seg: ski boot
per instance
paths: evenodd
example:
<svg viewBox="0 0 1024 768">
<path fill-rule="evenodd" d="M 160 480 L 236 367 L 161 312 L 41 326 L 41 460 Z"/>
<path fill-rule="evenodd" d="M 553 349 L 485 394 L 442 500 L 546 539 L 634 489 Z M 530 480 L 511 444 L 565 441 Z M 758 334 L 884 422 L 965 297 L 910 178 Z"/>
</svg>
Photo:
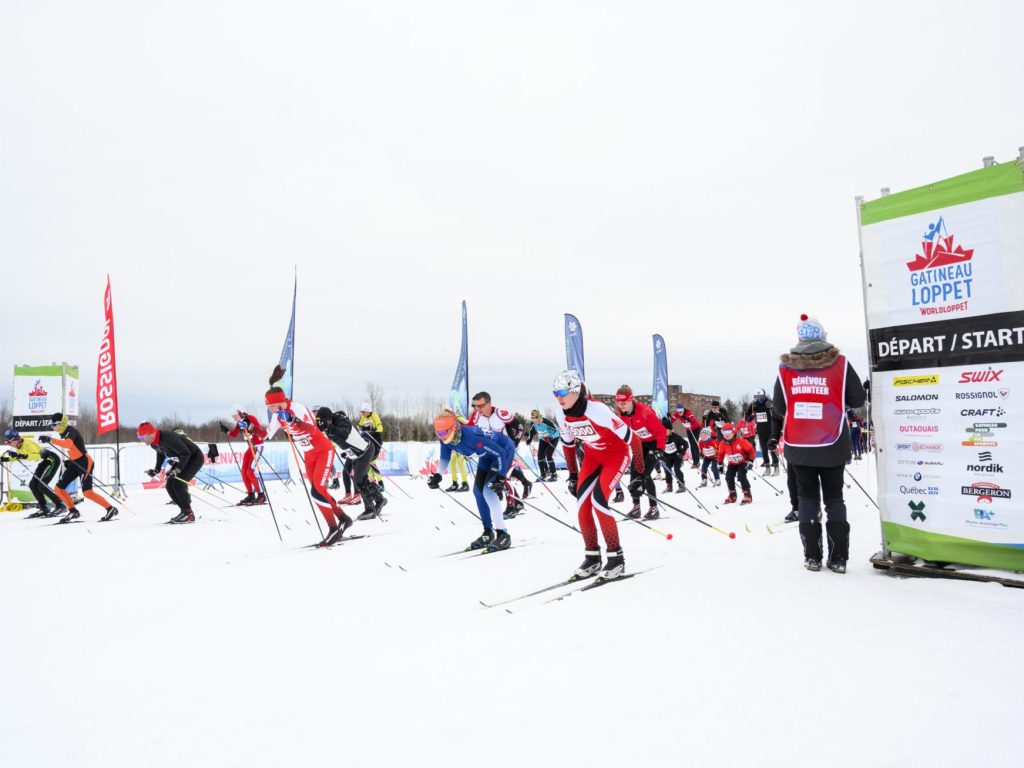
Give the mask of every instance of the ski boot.
<svg viewBox="0 0 1024 768">
<path fill-rule="evenodd" d="M 255 501 L 256 495 L 250 491 L 245 497 L 238 502 L 236 506 L 248 506 L 252 505 Z"/>
<path fill-rule="evenodd" d="M 171 524 L 180 524 L 193 523 L 195 520 L 195 516 L 191 508 L 185 508 L 180 511 L 179 514 L 171 518 L 168 522 Z"/>
<path fill-rule="evenodd" d="M 602 568 L 602 560 L 600 550 L 587 550 L 585 553 L 585 559 L 575 571 L 572 577 L 573 580 L 584 579 L 597 574 Z"/>
<path fill-rule="evenodd" d="M 798 510 L 793 509 L 786 515 L 784 519 L 784 523 L 793 523 L 798 521 Z"/>
<path fill-rule="evenodd" d="M 706 477 L 702 477 L 700 482 L 698 486 L 698 488 L 703 488 L 708 486 L 708 482 Z"/>
<path fill-rule="evenodd" d="M 447 493 L 454 492 L 458 492 L 459 484 L 453 479 L 451 486 L 444 490 Z"/>
<path fill-rule="evenodd" d="M 467 550 L 476 550 L 488 547 L 495 541 L 495 535 L 493 529 L 485 529 L 482 535 L 468 545 Z"/>
<path fill-rule="evenodd" d="M 624 571 L 624 559 L 622 550 L 620 549 L 613 552 L 609 551 L 607 560 L 603 568 L 598 574 L 597 578 L 600 580 L 610 580 L 620 577 Z"/>
<path fill-rule="evenodd" d="M 50 512 L 50 508 L 44 504 L 40 504 L 37 510 L 27 515 L 25 519 L 40 518 L 47 517 Z"/>
<path fill-rule="evenodd" d="M 673 484 L 671 481 L 667 481 L 664 489 L 664 493 L 672 493 L 673 491 Z"/>
<path fill-rule="evenodd" d="M 731 504 L 736 502 L 738 497 L 736 491 L 730 491 L 726 498 L 723 502 L 723 504 Z"/>
<path fill-rule="evenodd" d="M 624 501 L 624 494 L 622 489 L 618 487 L 613 498 L 613 503 L 620 503 Z"/>
<path fill-rule="evenodd" d="M 717 479 L 713 480 L 713 487 L 720 487 L 721 485 L 721 479 Z"/>
<path fill-rule="evenodd" d="M 676 489 L 675 493 L 685 493 L 687 490 L 685 484 L 680 484 L 680 486 Z"/>
<path fill-rule="evenodd" d="M 812 558 L 805 558 L 804 565 L 805 569 L 810 570 L 808 571 L 816 572 L 821 570 L 821 560 Z"/>
<path fill-rule="evenodd" d="M 459 491 L 457 492 L 467 492 L 470 490 L 468 484 L 468 482 L 464 481 L 463 481 L 457 490 Z"/>
<path fill-rule="evenodd" d="M 627 513 L 627 517 L 631 519 L 639 520 L 641 517 L 640 503 L 634 503 L 629 513 Z"/>
<path fill-rule="evenodd" d="M 336 477 L 331 480 L 329 485 L 329 489 L 335 490 L 340 488 L 340 483 L 337 477 Z"/>
<path fill-rule="evenodd" d="M 656 520 L 660 518 L 660 512 L 658 506 L 655 504 L 651 504 L 648 511 L 644 516 L 644 520 Z"/>
<path fill-rule="evenodd" d="M 744 490 L 743 493 L 743 497 L 741 501 L 740 500 L 740 505 L 746 505 L 752 503 L 752 496 L 750 490 Z"/>
<path fill-rule="evenodd" d="M 267 499 L 266 495 L 262 492 L 257 494 L 253 504 L 255 506 L 263 505 L 267 504 Z"/>
<path fill-rule="evenodd" d="M 80 512 L 75 508 L 73 507 L 69 510 L 68 510 L 66 515 L 59 520 L 57 524 L 62 524 L 71 522 L 78 519 L 80 516 Z"/>
<path fill-rule="evenodd" d="M 804 551 L 804 565 L 807 570 L 814 571 L 820 571 L 822 559 L 822 524 L 816 520 L 812 522 L 799 522 L 799 529 Z"/>
<path fill-rule="evenodd" d="M 44 516 L 45 518 L 62 517 L 67 511 L 66 507 L 62 502 L 55 507 L 51 510 L 48 510 Z"/>
<path fill-rule="evenodd" d="M 491 553 L 503 550 L 509 549 L 511 545 L 511 539 L 507 531 L 503 529 L 499 529 L 495 532 L 495 536 L 493 542 L 487 546 L 487 551 Z"/>
<path fill-rule="evenodd" d="M 362 495 L 358 492 L 352 494 L 348 502 L 347 503 L 351 505 L 357 505 L 362 503 Z"/>
<path fill-rule="evenodd" d="M 530 491 L 532 490 L 533 484 L 528 481 L 523 481 L 523 492 L 522 497 L 523 499 L 528 498 Z"/>
<path fill-rule="evenodd" d="M 849 535 L 850 527 L 848 521 L 826 521 L 825 527 L 829 551 L 827 561 L 827 568 L 836 573 L 845 573 L 849 550 Z"/>
<path fill-rule="evenodd" d="M 108 507 L 104 516 L 100 518 L 100 522 L 105 522 L 113 520 L 118 514 L 119 510 L 113 506 Z"/>
</svg>

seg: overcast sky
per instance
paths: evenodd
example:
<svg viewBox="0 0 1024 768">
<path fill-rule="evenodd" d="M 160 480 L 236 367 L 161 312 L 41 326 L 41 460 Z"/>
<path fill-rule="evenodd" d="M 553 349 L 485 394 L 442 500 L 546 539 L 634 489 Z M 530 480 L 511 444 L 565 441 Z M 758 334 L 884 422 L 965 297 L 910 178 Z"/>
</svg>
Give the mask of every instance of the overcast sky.
<svg viewBox="0 0 1024 768">
<path fill-rule="evenodd" d="M 362 399 L 366 380 L 379 381 L 392 400 L 447 393 L 458 355 L 460 299 L 469 301 L 471 387 L 489 389 L 498 403 L 521 409 L 551 406 L 550 380 L 565 364 L 561 313 L 576 313 L 585 333 L 588 379 L 597 392 L 625 383 L 648 393 L 652 376 L 651 333 L 665 335 L 671 381 L 694 391 L 736 395 L 772 384 L 778 355 L 793 343 L 799 313 L 816 313 L 862 375 L 867 361 L 853 196 L 876 197 L 882 185 L 896 191 L 979 168 L 983 154 L 1010 161 L 1024 142 L 1022 6 L 1021 2 L 692 3 L 670 2 L 256 2 L 0 1 L 0 247 L 5 310 L 0 382 L 9 397 L 12 365 L 66 360 L 82 366 L 83 400 L 92 399 L 106 273 L 113 281 L 122 419 L 223 417 L 232 403 L 259 403 L 288 325 L 293 264 L 299 269 L 295 396 L 307 404 Z"/>
</svg>

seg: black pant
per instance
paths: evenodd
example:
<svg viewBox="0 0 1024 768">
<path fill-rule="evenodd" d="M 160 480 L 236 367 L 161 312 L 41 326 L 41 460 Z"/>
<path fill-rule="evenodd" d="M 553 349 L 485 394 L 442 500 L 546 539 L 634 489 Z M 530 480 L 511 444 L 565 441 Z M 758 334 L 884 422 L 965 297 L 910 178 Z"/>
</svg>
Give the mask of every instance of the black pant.
<svg viewBox="0 0 1024 768">
<path fill-rule="evenodd" d="M 747 475 L 746 464 L 729 464 L 726 470 L 726 483 L 730 492 L 734 492 L 737 478 L 743 491 L 749 493 L 750 489 L 750 484 Z"/>
<path fill-rule="evenodd" d="M 818 521 L 823 498 L 827 521 L 847 521 L 847 512 L 843 497 L 845 465 L 830 467 L 819 467 L 790 464 L 790 470 L 795 472 L 797 490 L 799 517 L 800 521 L 808 523 Z"/>
<path fill-rule="evenodd" d="M 791 505 L 791 510 L 798 510 L 798 499 L 797 488 L 796 473 L 792 465 L 787 465 L 787 484 Z"/>
<path fill-rule="evenodd" d="M 353 459 L 347 458 L 344 462 L 342 473 L 342 477 L 346 494 L 349 495 L 352 493 L 352 474 L 354 463 Z"/>
<path fill-rule="evenodd" d="M 368 441 L 367 449 L 359 456 L 352 460 L 352 481 L 356 489 L 362 493 L 368 492 L 368 474 L 372 465 L 379 455 L 379 449 L 377 445 L 371 441 Z"/>
<path fill-rule="evenodd" d="M 29 489 L 41 509 L 46 506 L 46 499 L 50 500 L 55 506 L 63 503 L 60 498 L 49 486 L 60 465 L 60 458 L 55 454 L 45 450 L 41 455 L 41 459 L 34 471 L 33 476 L 29 484 Z"/>
<path fill-rule="evenodd" d="M 762 461 L 764 465 L 779 466 L 779 460 L 776 452 L 769 449 L 768 445 L 771 435 L 770 431 L 766 430 L 758 430 L 757 437 L 762 455 Z"/>
<path fill-rule="evenodd" d="M 656 487 L 652 475 L 657 463 L 654 457 L 656 449 L 656 443 L 652 441 L 648 443 L 642 443 L 644 463 L 644 469 L 643 473 L 638 475 L 635 471 L 631 471 L 631 479 L 640 476 L 643 480 L 643 489 L 649 496 L 649 500 L 652 504 L 656 502 Z M 635 495 L 631 494 L 632 502 L 637 505 L 640 500 L 640 494 Z"/>
<path fill-rule="evenodd" d="M 851 430 L 851 439 L 854 456 L 860 456 L 862 452 L 861 430 Z"/>
<path fill-rule="evenodd" d="M 554 454 L 556 443 L 552 441 L 540 440 L 538 446 L 538 454 L 537 458 L 539 470 L 539 474 L 543 477 L 556 473 L 556 468 L 554 460 Z"/>
<path fill-rule="evenodd" d="M 203 466 L 205 458 L 201 453 L 197 453 L 181 468 L 181 472 L 176 477 L 167 480 L 166 489 L 172 501 L 182 510 L 191 509 L 191 505 L 188 484 Z"/>
<path fill-rule="evenodd" d="M 56 485 L 61 489 L 65 489 L 73 483 L 76 479 L 81 478 L 81 491 L 91 491 L 93 486 L 92 473 L 93 463 L 87 455 L 83 455 L 78 458 L 73 460 L 69 459 L 64 462 L 64 469 Z"/>
<path fill-rule="evenodd" d="M 686 432 L 687 437 L 690 449 L 690 459 L 693 466 L 696 467 L 700 459 L 700 457 L 697 440 L 693 430 L 688 428 Z"/>
<path fill-rule="evenodd" d="M 682 470 L 683 458 L 681 453 L 678 450 L 671 453 L 667 453 L 663 454 L 663 462 L 666 468 L 667 475 L 666 480 L 670 486 L 672 482 L 673 474 L 681 487 L 685 487 L 685 479 Z"/>
<path fill-rule="evenodd" d="M 713 457 L 704 457 L 701 466 L 701 470 L 700 470 L 702 479 L 706 480 L 709 467 L 711 468 L 715 481 L 719 480 L 719 471 L 717 458 Z"/>
</svg>

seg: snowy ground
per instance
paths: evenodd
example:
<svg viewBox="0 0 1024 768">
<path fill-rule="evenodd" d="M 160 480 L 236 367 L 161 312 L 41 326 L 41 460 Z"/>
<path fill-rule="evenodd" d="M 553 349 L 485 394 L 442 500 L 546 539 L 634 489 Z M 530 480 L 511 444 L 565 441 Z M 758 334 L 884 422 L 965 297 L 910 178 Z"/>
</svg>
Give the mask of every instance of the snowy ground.
<svg viewBox="0 0 1024 768">
<path fill-rule="evenodd" d="M 850 573 L 804 572 L 796 531 L 767 535 L 764 524 L 779 522 L 789 507 L 755 479 L 755 505 L 715 511 L 721 489 L 700 490 L 718 528 L 738 531 L 735 542 L 671 511 L 657 526 L 676 535 L 671 543 L 632 523 L 620 525 L 629 569 L 665 566 L 627 581 L 545 605 L 546 596 L 487 610 L 477 600 L 499 600 L 565 578 L 582 557 L 579 536 L 532 510 L 509 525 L 515 543 L 528 546 L 463 562 L 435 557 L 461 547 L 478 534 L 477 522 L 439 491 L 429 491 L 422 480 L 399 479 L 387 509 L 387 522 L 358 523 L 352 532 L 374 535 L 330 550 L 298 550 L 318 538 L 304 497 L 270 485 L 286 539 L 281 545 L 267 512 L 194 505 L 202 518 L 193 526 L 161 525 L 173 512 L 163 491 L 133 491 L 118 522 L 54 526 L 13 513 L 0 515 L 0 580 L 3 585 L 0 766 L 276 766 L 527 765 L 974 766 L 1019 765 L 1024 742 L 1018 714 L 1024 677 L 1024 593 L 992 584 L 895 578 L 874 570 L 866 560 L 878 547 L 878 519 L 855 486 L 848 493 L 853 533 Z M 555 500 L 538 485 L 530 500 L 566 519 Z M 670 502 L 704 517 L 691 497 L 675 494 Z M 85 502 L 84 518 L 97 519 L 99 510 Z M 867 466 L 855 467 L 867 487 Z"/>
</svg>

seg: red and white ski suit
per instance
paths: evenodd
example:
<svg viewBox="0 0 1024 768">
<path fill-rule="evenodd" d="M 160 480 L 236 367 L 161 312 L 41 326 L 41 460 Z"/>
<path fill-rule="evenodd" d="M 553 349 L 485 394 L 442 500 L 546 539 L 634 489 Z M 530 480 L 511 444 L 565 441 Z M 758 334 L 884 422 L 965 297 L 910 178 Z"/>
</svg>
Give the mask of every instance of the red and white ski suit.
<svg viewBox="0 0 1024 768">
<path fill-rule="evenodd" d="M 244 433 L 248 446 L 242 457 L 241 470 L 242 479 L 246 489 L 251 494 L 261 491 L 255 470 L 255 465 L 262 451 L 260 447 L 266 439 L 267 431 L 253 414 L 243 413 L 243 419 L 249 423 L 249 427 L 244 430 L 240 429 L 237 422 L 235 426 L 228 434 L 228 438 L 235 438 Z"/>
</svg>

